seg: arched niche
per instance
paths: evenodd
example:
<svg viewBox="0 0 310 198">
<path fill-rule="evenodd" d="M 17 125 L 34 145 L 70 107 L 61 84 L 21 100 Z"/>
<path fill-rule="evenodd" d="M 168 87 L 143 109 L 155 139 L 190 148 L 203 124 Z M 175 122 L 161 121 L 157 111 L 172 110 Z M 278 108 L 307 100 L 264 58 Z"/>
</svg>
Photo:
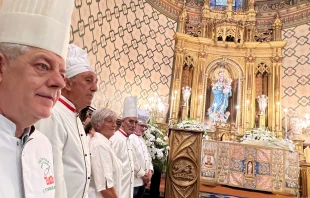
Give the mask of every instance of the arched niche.
<svg viewBox="0 0 310 198">
<path fill-rule="evenodd" d="M 268 96 L 271 88 L 270 83 L 272 83 L 272 79 L 271 68 L 272 65 L 270 61 L 262 60 L 258 60 L 256 63 L 254 72 L 255 78 L 255 98 L 262 95 Z M 255 126 L 259 126 L 259 116 L 258 116 L 260 112 L 259 105 L 257 100 L 255 100 L 255 118 L 254 122 Z M 265 126 L 268 126 L 268 118 L 269 114 L 267 113 L 266 113 Z M 270 105 L 267 105 L 265 111 L 266 112 L 269 112 Z"/>
<path fill-rule="evenodd" d="M 206 124 L 210 122 L 209 114 L 210 116 L 210 107 L 213 105 L 214 95 L 212 91 L 212 85 L 218 81 L 219 77 L 219 73 L 225 73 L 225 80 L 230 79 L 232 80 L 231 85 L 232 94 L 228 101 L 228 106 L 226 110 L 230 114 L 225 124 L 229 125 L 233 124 L 235 128 L 237 122 L 239 126 L 242 124 L 238 121 L 240 118 L 242 116 L 237 113 L 242 111 L 239 110 L 244 100 L 244 72 L 242 68 L 239 63 L 238 63 L 232 59 L 224 58 L 220 57 L 211 61 L 211 62 L 206 65 L 204 72 L 205 75 L 203 88 L 204 92 L 203 99 L 204 97 L 203 116 L 203 120 Z M 236 108 L 238 105 L 239 109 L 237 111 Z"/>
<path fill-rule="evenodd" d="M 195 73 L 197 73 L 197 55 L 196 55 L 192 53 L 186 53 L 184 57 L 182 67 L 182 73 L 181 84 L 181 88 L 187 86 L 193 89 L 193 84 Z M 183 104 L 184 102 L 182 92 L 180 95 L 180 99 L 179 99 L 181 103 L 180 104 Z M 182 105 L 179 107 L 178 114 L 181 115 L 182 113 Z M 189 99 L 188 104 L 191 104 L 192 98 L 192 94 L 191 97 Z M 188 111 L 188 115 L 190 114 L 191 110 L 189 107 Z"/>
</svg>

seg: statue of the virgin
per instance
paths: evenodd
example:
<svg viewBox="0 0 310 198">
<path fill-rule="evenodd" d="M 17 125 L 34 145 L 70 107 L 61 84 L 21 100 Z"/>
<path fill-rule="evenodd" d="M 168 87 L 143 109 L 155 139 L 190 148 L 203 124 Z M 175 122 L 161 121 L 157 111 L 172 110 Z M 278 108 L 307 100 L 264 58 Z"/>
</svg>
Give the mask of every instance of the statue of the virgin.
<svg viewBox="0 0 310 198">
<path fill-rule="evenodd" d="M 222 122 L 226 123 L 227 120 L 230 114 L 230 112 L 226 110 L 229 104 L 229 99 L 232 95 L 232 86 L 231 88 L 232 79 L 228 78 L 226 80 L 225 75 L 225 74 L 223 71 L 219 73 L 219 77 L 216 83 L 212 85 L 212 91 L 214 95 L 214 97 L 212 105 L 208 110 L 210 121 Z"/>
</svg>

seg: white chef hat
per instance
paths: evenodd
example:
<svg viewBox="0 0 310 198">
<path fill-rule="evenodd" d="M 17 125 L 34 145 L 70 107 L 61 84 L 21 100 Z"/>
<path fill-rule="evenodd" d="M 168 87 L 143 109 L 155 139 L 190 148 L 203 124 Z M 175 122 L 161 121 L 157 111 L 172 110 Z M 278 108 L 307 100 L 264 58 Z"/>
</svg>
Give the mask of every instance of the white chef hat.
<svg viewBox="0 0 310 198">
<path fill-rule="evenodd" d="M 79 47 L 73 44 L 70 44 L 68 48 L 68 52 L 66 60 L 66 71 L 65 75 L 68 79 L 69 78 L 73 77 L 81 73 L 89 71 L 94 72 L 92 68 L 89 63 L 88 59 L 88 55 L 86 51 Z"/>
<path fill-rule="evenodd" d="M 138 117 L 137 110 L 137 96 L 127 96 L 124 101 L 123 118 L 130 117 Z"/>
<path fill-rule="evenodd" d="M 0 9 L 0 42 L 26 45 L 45 49 L 54 53 L 60 56 L 65 60 L 67 52 L 67 47 L 69 42 L 69 38 L 71 19 L 74 2 L 74 0 L 3 0 L 2 6 Z"/>
<path fill-rule="evenodd" d="M 141 109 L 139 109 L 137 110 L 138 114 L 138 121 L 141 122 L 147 122 L 148 121 L 150 116 L 149 117 L 149 112 L 145 110 Z"/>
</svg>

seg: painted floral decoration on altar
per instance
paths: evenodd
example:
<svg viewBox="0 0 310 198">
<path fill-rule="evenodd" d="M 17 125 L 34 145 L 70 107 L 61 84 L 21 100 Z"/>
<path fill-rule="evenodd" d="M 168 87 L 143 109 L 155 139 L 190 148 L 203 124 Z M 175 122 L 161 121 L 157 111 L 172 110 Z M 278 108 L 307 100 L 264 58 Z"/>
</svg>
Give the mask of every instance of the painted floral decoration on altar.
<svg viewBox="0 0 310 198">
<path fill-rule="evenodd" d="M 184 120 L 174 126 L 174 128 L 183 129 L 191 130 L 204 131 L 203 139 L 204 139 L 208 140 L 209 138 L 209 137 L 206 132 L 206 128 L 199 122 L 195 120 L 186 119 L 188 120 Z"/>
<path fill-rule="evenodd" d="M 151 124 L 148 124 L 148 128 L 145 132 L 143 136 L 143 137 L 145 141 L 149 152 L 152 159 L 152 163 L 154 167 L 161 169 L 166 162 L 167 160 L 168 153 L 170 149 L 167 142 L 168 141 L 168 137 L 166 136 L 160 131 L 155 123 Z"/>
<path fill-rule="evenodd" d="M 244 136 L 241 138 L 241 142 L 240 143 L 255 145 L 263 146 L 280 148 L 292 151 L 293 152 L 295 147 L 294 143 L 291 140 L 287 139 L 279 139 L 267 129 L 255 128 L 254 129 L 246 131 Z"/>
</svg>

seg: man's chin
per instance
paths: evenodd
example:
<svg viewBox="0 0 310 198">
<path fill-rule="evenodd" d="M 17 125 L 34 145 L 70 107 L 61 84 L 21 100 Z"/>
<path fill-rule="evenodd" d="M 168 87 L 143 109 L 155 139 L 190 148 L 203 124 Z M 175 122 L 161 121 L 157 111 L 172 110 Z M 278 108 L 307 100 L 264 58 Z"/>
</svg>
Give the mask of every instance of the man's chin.
<svg viewBox="0 0 310 198">
<path fill-rule="evenodd" d="M 42 119 L 50 117 L 52 112 L 52 108 L 42 107 L 43 108 L 39 109 L 40 110 L 36 112 L 37 118 Z"/>
</svg>

